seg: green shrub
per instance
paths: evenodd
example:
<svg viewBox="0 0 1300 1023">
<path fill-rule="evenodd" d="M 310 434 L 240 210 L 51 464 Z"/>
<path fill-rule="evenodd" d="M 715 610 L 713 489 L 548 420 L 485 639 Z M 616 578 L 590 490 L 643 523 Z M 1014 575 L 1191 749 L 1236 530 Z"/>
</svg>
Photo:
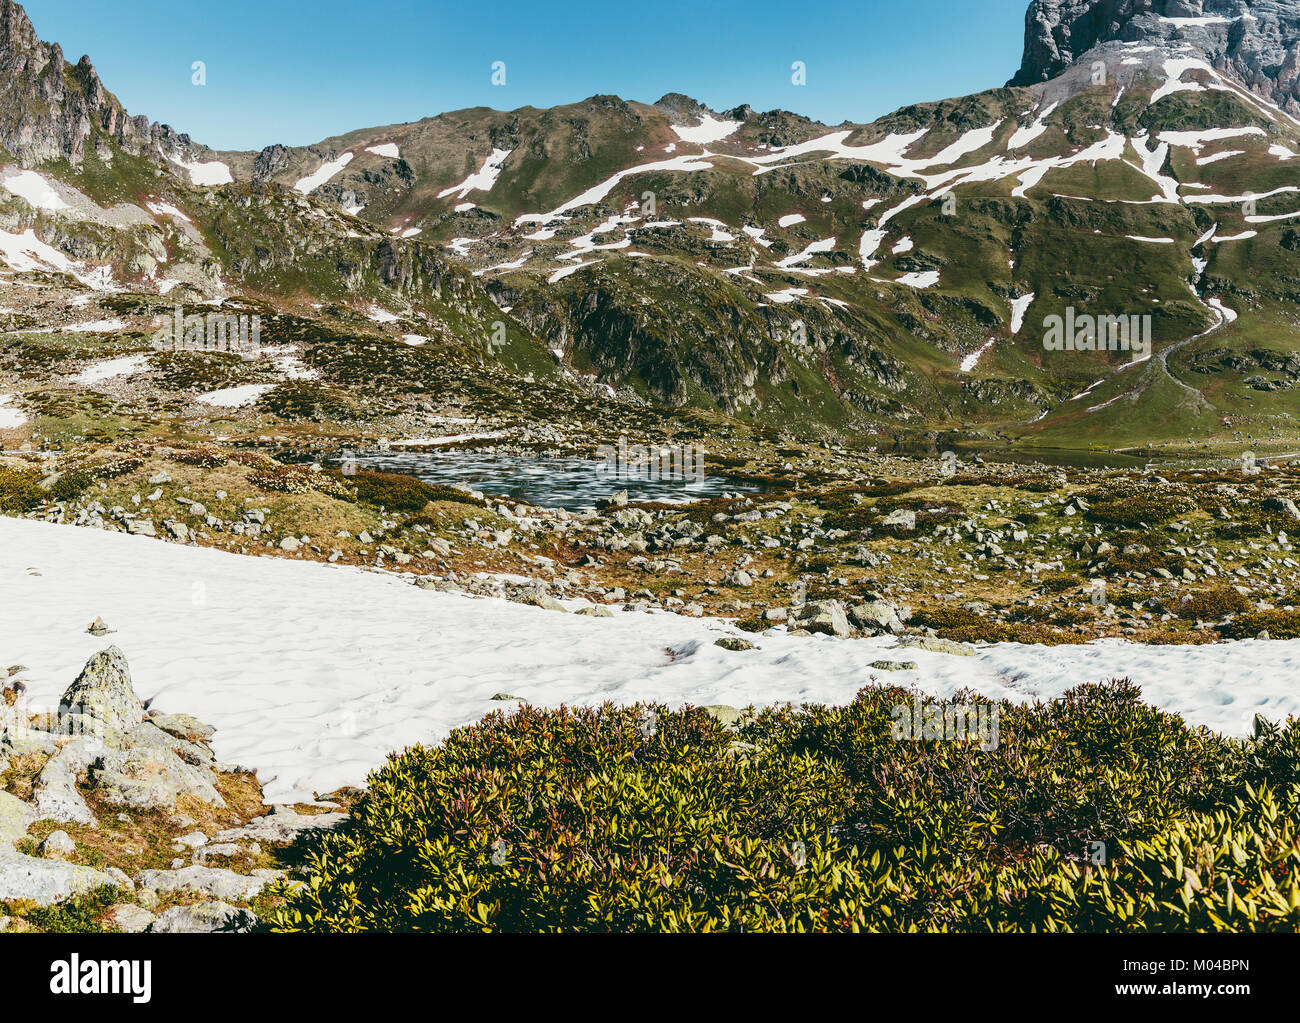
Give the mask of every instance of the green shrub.
<svg viewBox="0 0 1300 1023">
<path fill-rule="evenodd" d="M 390 511 L 417 512 L 423 510 L 428 503 L 438 501 L 448 501 L 482 506 L 483 502 L 464 491 L 446 486 L 428 483 L 408 475 L 368 471 L 358 471 L 353 475 L 339 476 L 344 485 L 352 489 L 358 501 L 376 507 L 382 507 Z"/>
<path fill-rule="evenodd" d="M 1112 526 L 1137 527 L 1146 524 L 1161 523 L 1195 510 L 1197 504 L 1190 496 L 1167 489 L 1118 484 L 1112 489 L 1094 491 L 1086 495 L 1090 505 L 1085 514 L 1092 521 Z"/>
<path fill-rule="evenodd" d="M 230 460 L 228 455 L 217 447 L 204 447 L 180 449 L 169 454 L 170 460 L 182 464 L 204 468 L 214 468 L 226 465 Z"/>
<path fill-rule="evenodd" d="M 293 931 L 1027 931 L 1295 930 L 1300 923 L 1300 843 L 1295 826 L 1300 790 L 1300 725 L 1263 726 L 1252 741 L 1228 740 L 1143 704 L 1136 686 L 1116 682 L 1074 689 L 1055 702 L 1024 707 L 1001 703 L 998 744 L 894 739 L 892 709 L 917 695 L 897 687 L 869 686 L 848 707 L 771 707 L 730 731 L 701 710 L 654 707 L 543 710 L 527 706 L 454 732 L 441 746 L 408 748 L 375 773 L 351 820 L 311 851 L 305 885 L 272 889 L 287 902 L 269 918 L 273 929 Z M 1107 843 L 1105 867 L 1083 862 L 1091 841 Z"/>
<path fill-rule="evenodd" d="M 62 501 L 73 501 L 95 485 L 95 478 L 88 472 L 84 470 L 72 470 L 62 475 L 49 489 L 48 496 L 51 500 Z"/>
<path fill-rule="evenodd" d="M 1220 627 L 1220 631 L 1225 637 L 1233 639 L 1249 639 L 1254 638 L 1266 630 L 1272 639 L 1283 640 L 1300 638 L 1300 611 L 1288 611 L 1284 609 L 1251 612 L 1238 615 L 1231 621 Z"/>
<path fill-rule="evenodd" d="M 11 514 L 21 514 L 35 510 L 48 495 L 39 488 L 40 477 L 37 473 L 14 468 L 0 466 L 0 513 Z"/>
<path fill-rule="evenodd" d="M 1173 611 L 1181 618 L 1198 621 L 1214 621 L 1249 610 L 1251 604 L 1248 598 L 1230 587 L 1221 587 L 1214 589 L 1200 591 L 1186 594 L 1174 604 Z"/>
<path fill-rule="evenodd" d="M 136 456 L 126 456 L 95 463 L 87 466 L 87 470 L 94 478 L 99 480 L 120 478 L 135 471 L 144 465 L 144 459 Z"/>
</svg>

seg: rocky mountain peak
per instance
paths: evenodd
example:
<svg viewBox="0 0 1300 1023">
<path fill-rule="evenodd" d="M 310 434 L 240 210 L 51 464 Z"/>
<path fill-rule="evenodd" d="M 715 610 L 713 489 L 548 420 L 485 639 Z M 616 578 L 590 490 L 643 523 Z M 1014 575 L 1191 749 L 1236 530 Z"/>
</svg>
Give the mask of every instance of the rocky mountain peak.
<svg viewBox="0 0 1300 1023">
<path fill-rule="evenodd" d="M 26 167 L 63 159 L 77 165 L 85 158 L 87 145 L 110 140 L 135 153 L 150 147 L 161 130 L 143 117 L 131 118 L 113 96 L 105 90 L 89 57 L 84 55 L 74 67 L 67 63 L 60 45 L 42 43 L 23 7 L 11 0 L 0 0 L 0 148 Z"/>
<path fill-rule="evenodd" d="M 6 54 L 29 52 L 40 46 L 40 41 L 25 11 L 20 5 L 9 0 L 0 0 L 0 52 Z"/>
<path fill-rule="evenodd" d="M 1112 45 L 1144 45 L 1170 51 L 1171 55 L 1198 57 L 1244 84 L 1256 94 L 1294 113 L 1300 113 L 1300 0 L 1033 0 L 1026 15 L 1025 49 L 1021 68 L 1008 84 L 1021 87 L 1053 79 L 1096 50 Z"/>
</svg>

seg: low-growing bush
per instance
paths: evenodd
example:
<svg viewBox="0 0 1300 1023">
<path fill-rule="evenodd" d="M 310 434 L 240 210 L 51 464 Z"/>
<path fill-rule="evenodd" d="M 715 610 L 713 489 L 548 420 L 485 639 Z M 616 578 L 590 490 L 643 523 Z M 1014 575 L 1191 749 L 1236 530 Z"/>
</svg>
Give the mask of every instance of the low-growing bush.
<svg viewBox="0 0 1300 1023">
<path fill-rule="evenodd" d="M 1054 621 L 1051 626 L 1036 616 L 1020 614 L 1031 619 L 1027 621 L 1000 622 L 986 614 L 959 608 L 938 607 L 916 612 L 908 622 L 915 626 L 932 629 L 941 638 L 968 643 L 994 643 L 1011 642 L 1052 646 L 1079 642 L 1079 637 L 1052 627 L 1057 624 L 1072 625 L 1077 623 L 1063 611 L 1059 612 L 1060 621 Z"/>
<path fill-rule="evenodd" d="M 397 752 L 373 776 L 350 821 L 309 853 L 305 884 L 270 890 L 287 901 L 269 918 L 274 929 L 291 931 L 1204 931 L 1295 930 L 1300 924 L 1300 838 L 1295 825 L 1300 791 L 1300 724 L 1258 726 L 1254 740 L 1229 740 L 1143 704 L 1137 687 L 1126 681 L 1081 687 L 1048 704 L 999 704 L 996 742 L 896 738 L 897 707 L 911 706 L 918 693 L 896 687 L 868 686 L 846 707 L 767 708 L 730 730 L 702 710 L 649 707 L 544 710 L 527 706 L 456 731 L 441 745 Z M 1087 862 L 1088 845 L 1105 842 L 1106 864 Z M 957 693 L 955 703 L 979 703 L 973 693 Z"/>
<path fill-rule="evenodd" d="M 1300 611 L 1276 610 L 1250 612 L 1238 615 L 1231 621 L 1220 627 L 1221 634 L 1230 639 L 1249 639 L 1257 637 L 1261 632 L 1267 632 L 1272 639 L 1283 640 L 1300 638 Z"/>
<path fill-rule="evenodd" d="M 315 491 L 339 498 L 346 498 L 350 496 L 349 491 L 333 474 L 322 471 L 312 471 L 309 467 L 297 466 L 278 466 L 272 471 L 257 471 L 249 474 L 248 480 L 265 491 L 292 494 L 304 494 Z"/>
<path fill-rule="evenodd" d="M 48 495 L 39 488 L 40 474 L 31 471 L 0 466 L 0 513 L 11 514 L 22 514 L 36 509 Z"/>
<path fill-rule="evenodd" d="M 1196 502 L 1188 495 L 1164 489 L 1121 486 L 1102 491 L 1094 491 L 1086 495 L 1090 503 L 1085 515 L 1092 521 L 1112 526 L 1136 527 L 1165 522 L 1196 509 Z"/>
<path fill-rule="evenodd" d="M 400 474 L 368 471 L 359 471 L 352 475 L 336 477 L 354 492 L 357 500 L 374 507 L 382 507 L 390 511 L 419 512 L 430 502 L 449 501 L 465 504 L 483 505 L 482 501 L 461 490 L 446 486 L 426 482 L 413 477 Z"/>
<path fill-rule="evenodd" d="M 144 458 L 135 456 L 124 456 L 86 465 L 86 470 L 97 479 L 116 479 L 131 473 L 144 466 Z"/>
<path fill-rule="evenodd" d="M 230 459 L 226 453 L 215 447 L 198 447 L 189 449 L 182 449 L 172 452 L 168 457 L 173 461 L 178 463 L 201 468 L 214 468 L 226 465 Z"/>
<path fill-rule="evenodd" d="M 1239 614 L 1248 610 L 1251 606 L 1250 599 L 1230 587 L 1220 587 L 1214 589 L 1185 594 L 1174 603 L 1172 610 L 1181 618 L 1199 621 L 1217 621 L 1229 615 Z"/>
</svg>

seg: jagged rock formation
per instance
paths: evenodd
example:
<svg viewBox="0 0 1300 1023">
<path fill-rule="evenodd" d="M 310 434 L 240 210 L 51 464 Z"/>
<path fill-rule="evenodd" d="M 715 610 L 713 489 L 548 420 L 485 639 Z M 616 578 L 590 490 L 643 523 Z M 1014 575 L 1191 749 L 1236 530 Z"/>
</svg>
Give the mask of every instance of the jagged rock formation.
<svg viewBox="0 0 1300 1023">
<path fill-rule="evenodd" d="M 143 115 L 131 116 L 102 83 L 88 56 L 82 56 L 75 66 L 66 61 L 59 43 L 42 43 L 22 6 L 9 0 L 0 0 L 0 145 L 25 166 L 64 159 L 75 165 L 82 163 L 88 148 L 112 141 L 131 153 L 166 153 L 188 158 L 201 149 L 166 125 L 153 124 Z"/>
<path fill-rule="evenodd" d="M 1034 0 L 1026 16 L 1025 50 L 1021 68 L 1009 84 L 1015 86 L 1030 85 L 1056 77 L 1094 48 L 1109 42 L 1140 43 L 1195 52 L 1220 71 L 1238 79 L 1257 94 L 1293 113 L 1300 113 L 1300 3 L 1295 0 Z"/>
</svg>

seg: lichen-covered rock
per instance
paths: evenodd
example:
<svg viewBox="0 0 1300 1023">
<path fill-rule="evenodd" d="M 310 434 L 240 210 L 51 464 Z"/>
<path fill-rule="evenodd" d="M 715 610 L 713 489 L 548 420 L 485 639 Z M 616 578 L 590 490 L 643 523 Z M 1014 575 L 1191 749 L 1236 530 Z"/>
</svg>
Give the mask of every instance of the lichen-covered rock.
<svg viewBox="0 0 1300 1023">
<path fill-rule="evenodd" d="M 149 720 L 151 724 L 174 736 L 192 742 L 206 742 L 211 740 L 216 732 L 215 728 L 187 714 L 153 714 Z"/>
<path fill-rule="evenodd" d="M 40 905 L 47 905 L 77 894 L 107 886 L 116 886 L 115 880 L 108 874 L 88 867 L 24 855 L 16 851 L 14 844 L 26 835 L 27 826 L 34 820 L 31 808 L 9 792 L 0 792 L 0 901 L 30 900 Z"/>
<path fill-rule="evenodd" d="M 76 851 L 76 844 L 67 833 L 61 830 L 56 830 L 48 835 L 40 844 L 38 851 L 42 857 L 56 859 L 67 859 Z"/>
<path fill-rule="evenodd" d="M 148 929 L 157 919 L 154 914 L 139 906 L 129 903 L 120 903 L 110 908 L 107 914 L 108 922 L 118 930 L 125 933 L 139 933 Z"/>
<path fill-rule="evenodd" d="M 134 691 L 127 662 L 121 650 L 114 645 L 91 657 L 76 680 L 66 690 L 61 700 L 60 717 L 70 714 L 80 714 L 122 732 L 128 731 L 143 721 L 144 707 Z"/>
<path fill-rule="evenodd" d="M 254 875 L 243 875 L 227 869 L 195 865 L 173 870 L 145 870 L 134 878 L 138 885 L 162 893 L 173 893 L 180 892 L 200 895 L 223 900 L 248 901 L 256 897 L 268 882 L 281 875 L 274 871 L 260 871 Z"/>
<path fill-rule="evenodd" d="M 171 750 L 159 747 L 143 747 L 106 753 L 92 764 L 88 772 L 89 782 L 106 802 L 136 809 L 174 809 L 177 797 L 183 794 L 192 795 L 213 806 L 224 807 L 226 803 L 214 785 L 215 776 L 210 769 L 188 764 Z"/>
<path fill-rule="evenodd" d="M 807 603 L 798 609 L 794 623 L 797 628 L 809 633 L 830 635 L 838 637 L 846 637 L 850 635 L 851 629 L 843 607 L 837 600 L 821 600 Z"/>
<path fill-rule="evenodd" d="M 223 902 L 215 902 L 194 905 L 173 907 L 161 914 L 147 929 L 149 933 L 248 933 L 259 923 L 256 915 L 250 910 L 237 908 Z"/>
<path fill-rule="evenodd" d="M 304 832 L 332 829 L 348 819 L 348 814 L 338 812 L 320 814 L 299 814 L 289 807 L 275 806 L 270 814 L 253 820 L 241 827 L 218 832 L 211 840 L 215 843 L 227 843 L 243 841 L 267 842 L 273 844 L 288 843 Z"/>
<path fill-rule="evenodd" d="M 879 635 L 887 632 L 896 634 L 903 631 L 903 625 L 896 607 L 885 601 L 878 600 L 852 606 L 848 610 L 847 615 L 854 625 L 867 635 Z"/>
<path fill-rule="evenodd" d="M 75 823 L 94 827 L 98 823 L 78 789 L 76 773 L 81 739 L 69 744 L 48 760 L 36 778 L 33 787 L 33 808 L 36 819 L 47 819 L 63 823 Z"/>
</svg>

